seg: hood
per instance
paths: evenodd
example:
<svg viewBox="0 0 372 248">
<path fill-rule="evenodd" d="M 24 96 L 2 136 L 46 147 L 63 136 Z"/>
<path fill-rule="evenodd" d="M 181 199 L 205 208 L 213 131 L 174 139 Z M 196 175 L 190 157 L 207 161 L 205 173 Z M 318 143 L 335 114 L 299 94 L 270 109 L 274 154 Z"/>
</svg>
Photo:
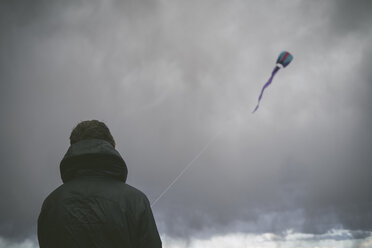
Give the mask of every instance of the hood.
<svg viewBox="0 0 372 248">
<path fill-rule="evenodd" d="M 94 139 L 80 141 L 71 145 L 65 155 L 60 164 L 60 170 L 62 181 L 66 182 L 81 176 L 110 176 L 125 182 L 127 177 L 128 170 L 126 165 L 120 154 L 114 148 L 110 143 L 103 140 Z"/>
</svg>

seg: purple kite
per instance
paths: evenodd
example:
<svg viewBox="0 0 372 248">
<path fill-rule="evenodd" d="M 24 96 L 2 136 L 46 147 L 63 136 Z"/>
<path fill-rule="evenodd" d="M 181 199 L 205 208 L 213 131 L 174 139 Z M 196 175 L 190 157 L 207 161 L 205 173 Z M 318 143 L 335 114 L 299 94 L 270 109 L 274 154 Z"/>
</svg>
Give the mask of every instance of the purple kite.
<svg viewBox="0 0 372 248">
<path fill-rule="evenodd" d="M 259 107 L 260 102 L 263 95 L 264 90 L 270 85 L 275 75 L 279 70 L 281 67 L 285 67 L 293 60 L 293 56 L 288 52 L 287 51 L 283 51 L 279 56 L 276 62 L 276 65 L 273 71 L 271 76 L 264 86 L 263 87 L 259 96 L 257 105 L 252 113 L 256 112 L 256 111 Z"/>
</svg>

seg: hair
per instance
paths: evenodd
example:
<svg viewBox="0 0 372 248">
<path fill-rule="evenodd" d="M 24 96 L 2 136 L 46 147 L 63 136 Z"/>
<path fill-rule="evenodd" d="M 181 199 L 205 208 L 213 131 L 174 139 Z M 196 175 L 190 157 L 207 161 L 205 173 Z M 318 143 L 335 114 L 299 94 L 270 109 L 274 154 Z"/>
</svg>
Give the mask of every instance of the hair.
<svg viewBox="0 0 372 248">
<path fill-rule="evenodd" d="M 115 147 L 115 142 L 112 136 L 108 127 L 104 123 L 97 120 L 86 120 L 88 121 L 83 121 L 78 124 L 72 131 L 70 137 L 70 143 L 71 145 L 82 140 L 93 139 L 99 139 L 104 140 L 108 142 L 114 147 Z"/>
</svg>

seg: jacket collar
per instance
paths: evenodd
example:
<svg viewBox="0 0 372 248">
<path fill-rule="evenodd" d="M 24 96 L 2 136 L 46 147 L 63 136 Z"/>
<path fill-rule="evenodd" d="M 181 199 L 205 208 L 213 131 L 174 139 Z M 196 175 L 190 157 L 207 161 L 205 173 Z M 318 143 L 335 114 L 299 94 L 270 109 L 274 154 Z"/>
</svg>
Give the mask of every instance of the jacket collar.
<svg viewBox="0 0 372 248">
<path fill-rule="evenodd" d="M 103 140 L 93 139 L 79 141 L 71 145 L 65 155 L 60 164 L 60 171 L 62 180 L 64 183 L 80 176 L 91 175 L 110 176 L 125 182 L 127 177 L 128 170 L 126 165 L 120 154 L 114 148 L 110 143 Z"/>
</svg>

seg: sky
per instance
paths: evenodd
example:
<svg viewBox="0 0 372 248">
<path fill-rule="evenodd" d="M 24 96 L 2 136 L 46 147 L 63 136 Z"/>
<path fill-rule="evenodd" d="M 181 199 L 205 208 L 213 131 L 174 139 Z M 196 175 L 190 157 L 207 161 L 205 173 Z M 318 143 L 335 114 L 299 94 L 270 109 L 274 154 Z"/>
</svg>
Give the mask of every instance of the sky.
<svg viewBox="0 0 372 248">
<path fill-rule="evenodd" d="M 0 136 L 2 140 L 0 147 L 0 247 L 25 248 L 37 247 L 36 224 L 41 205 L 46 196 L 62 183 L 59 172 L 59 163 L 68 148 L 70 131 L 79 121 L 97 119 L 107 124 L 128 167 L 128 183 L 144 192 L 152 203 L 191 161 L 191 166 L 152 208 L 165 247 L 286 247 L 372 247 L 372 205 L 371 190 L 372 160 L 370 153 L 372 146 L 372 70 L 372 2 L 359 0 L 271 1 L 219 0 L 191 1 L 147 0 L 10 1 L 2 0 L 0 5 Z M 261 88 L 269 77 L 279 52 L 289 50 L 295 56 L 291 64 L 278 72 L 271 86 L 267 88 L 258 111 L 252 115 Z"/>
</svg>

